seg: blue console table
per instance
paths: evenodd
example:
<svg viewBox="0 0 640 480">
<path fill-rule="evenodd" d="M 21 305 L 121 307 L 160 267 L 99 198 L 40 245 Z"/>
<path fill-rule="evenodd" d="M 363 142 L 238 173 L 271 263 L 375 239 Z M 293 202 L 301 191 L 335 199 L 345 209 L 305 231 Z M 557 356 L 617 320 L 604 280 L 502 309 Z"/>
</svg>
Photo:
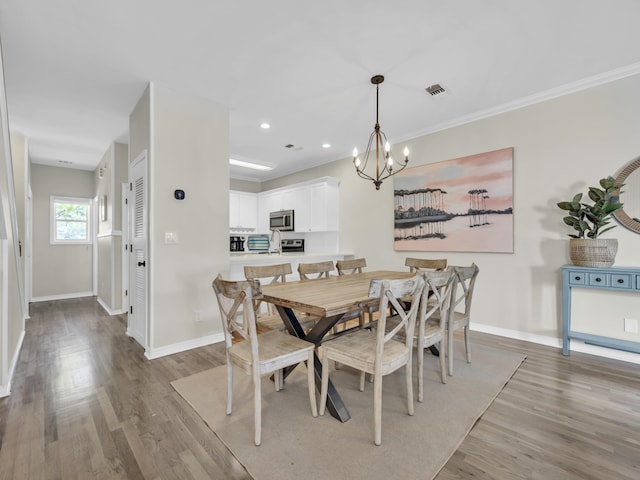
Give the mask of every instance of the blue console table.
<svg viewBox="0 0 640 480">
<path fill-rule="evenodd" d="M 622 291 L 640 294 L 640 268 L 618 267 L 597 268 L 593 267 L 579 267 L 565 264 L 562 268 L 562 320 L 563 342 L 563 355 L 569 355 L 569 342 L 571 338 L 584 341 L 585 343 L 637 353 L 640 353 L 640 342 L 636 342 L 595 335 L 578 332 L 571 330 L 571 294 L 572 288 L 585 288 Z"/>
</svg>

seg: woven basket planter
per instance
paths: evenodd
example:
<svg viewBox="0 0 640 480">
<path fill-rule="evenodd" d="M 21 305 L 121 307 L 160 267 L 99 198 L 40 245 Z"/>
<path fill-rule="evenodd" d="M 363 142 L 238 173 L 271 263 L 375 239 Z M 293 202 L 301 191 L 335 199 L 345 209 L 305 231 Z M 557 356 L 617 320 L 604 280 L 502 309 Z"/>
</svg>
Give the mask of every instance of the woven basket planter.
<svg viewBox="0 0 640 480">
<path fill-rule="evenodd" d="M 586 239 L 580 238 L 578 239 L 570 239 L 569 247 L 570 258 L 574 266 L 595 267 L 608 267 L 613 266 L 618 247 L 618 239 Z"/>
</svg>

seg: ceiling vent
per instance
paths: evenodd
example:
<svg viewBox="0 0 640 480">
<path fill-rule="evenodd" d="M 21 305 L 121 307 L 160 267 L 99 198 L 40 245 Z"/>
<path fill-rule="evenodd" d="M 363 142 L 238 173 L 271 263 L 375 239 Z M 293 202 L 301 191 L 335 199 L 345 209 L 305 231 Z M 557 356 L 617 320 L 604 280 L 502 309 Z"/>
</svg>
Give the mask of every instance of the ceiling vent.
<svg viewBox="0 0 640 480">
<path fill-rule="evenodd" d="M 286 148 L 290 149 L 294 147 L 294 145 L 292 144 L 289 144 L 285 145 L 285 147 Z"/>
<path fill-rule="evenodd" d="M 448 96 L 448 92 L 444 87 L 439 84 L 435 84 L 426 88 L 427 93 L 428 93 L 433 97 L 439 96 L 440 97 Z"/>
</svg>

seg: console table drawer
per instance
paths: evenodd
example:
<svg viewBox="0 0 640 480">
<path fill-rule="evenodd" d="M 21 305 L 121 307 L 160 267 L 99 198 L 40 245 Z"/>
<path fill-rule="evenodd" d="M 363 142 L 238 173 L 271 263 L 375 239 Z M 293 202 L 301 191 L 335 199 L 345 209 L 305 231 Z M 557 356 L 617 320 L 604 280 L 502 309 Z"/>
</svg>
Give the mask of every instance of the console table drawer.
<svg viewBox="0 0 640 480">
<path fill-rule="evenodd" d="M 583 272 L 579 272 L 571 271 L 569 273 L 569 284 L 574 285 L 585 285 L 586 283 L 586 278 L 587 274 Z"/>
<path fill-rule="evenodd" d="M 633 276 L 629 274 L 611 274 L 611 287 L 615 288 L 626 289 L 634 289 L 633 280 Z"/>
<path fill-rule="evenodd" d="M 597 272 L 596 273 L 590 272 L 587 275 L 588 282 L 587 284 L 591 286 L 597 286 L 606 287 L 610 286 L 610 274 Z"/>
</svg>

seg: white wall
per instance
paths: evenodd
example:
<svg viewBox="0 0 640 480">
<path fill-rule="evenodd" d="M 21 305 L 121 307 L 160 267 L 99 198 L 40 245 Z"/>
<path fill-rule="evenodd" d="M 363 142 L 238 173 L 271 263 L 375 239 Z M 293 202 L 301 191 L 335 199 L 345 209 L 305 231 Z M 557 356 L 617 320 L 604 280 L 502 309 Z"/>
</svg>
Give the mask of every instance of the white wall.
<svg viewBox="0 0 640 480">
<path fill-rule="evenodd" d="M 94 195 L 94 173 L 90 171 L 33 164 L 31 172 L 31 178 L 33 194 L 33 288 L 32 293 L 33 301 L 93 295 L 93 246 L 89 244 L 85 245 L 50 245 L 50 197 L 54 195 L 80 197 L 92 199 Z"/>
<path fill-rule="evenodd" d="M 569 263 L 567 236 L 570 231 L 562 222 L 563 213 L 555 206 L 558 201 L 568 199 L 605 176 L 612 175 L 625 164 L 638 156 L 638 133 L 640 127 L 640 76 L 634 76 L 524 108 L 414 139 L 408 142 L 411 165 L 421 165 L 508 147 L 514 147 L 514 254 L 420 252 L 417 256 L 449 259 L 449 263 L 463 265 L 476 262 L 481 269 L 474 301 L 473 321 L 488 330 L 557 345 L 561 333 L 561 289 L 560 266 Z M 327 175 L 341 178 L 340 250 L 366 257 L 370 268 L 402 268 L 405 257 L 414 253 L 393 251 L 393 179 L 388 179 L 377 192 L 372 184 L 357 177 L 350 159 L 343 159 L 327 165 L 263 183 L 263 190 Z M 624 315 L 638 315 L 640 295 L 621 303 L 622 312 L 615 307 L 615 297 L 604 306 L 607 297 L 590 303 L 590 291 L 575 291 L 574 299 L 585 303 L 581 314 L 591 318 L 577 320 L 593 325 L 606 325 L 607 335 L 621 336 Z M 620 227 L 605 235 L 620 239 L 616 266 L 639 266 L 640 236 Z M 630 302 L 634 305 L 633 312 L 628 312 Z"/>
<path fill-rule="evenodd" d="M 0 48 L 0 398 L 10 393 L 11 381 L 24 336 L 26 311 L 22 310 L 25 304 L 22 265 L 18 245 L 19 240 L 18 217 L 24 215 L 24 210 L 18 211 L 16 205 L 16 191 L 14 187 L 14 178 L 6 100 L 2 54 Z M 16 164 L 24 168 L 23 162 L 27 152 L 21 151 L 20 158 L 16 158 Z M 17 179 L 24 179 L 22 173 L 18 172 Z M 23 192 L 22 180 L 18 180 L 21 184 L 19 191 Z"/>
</svg>

